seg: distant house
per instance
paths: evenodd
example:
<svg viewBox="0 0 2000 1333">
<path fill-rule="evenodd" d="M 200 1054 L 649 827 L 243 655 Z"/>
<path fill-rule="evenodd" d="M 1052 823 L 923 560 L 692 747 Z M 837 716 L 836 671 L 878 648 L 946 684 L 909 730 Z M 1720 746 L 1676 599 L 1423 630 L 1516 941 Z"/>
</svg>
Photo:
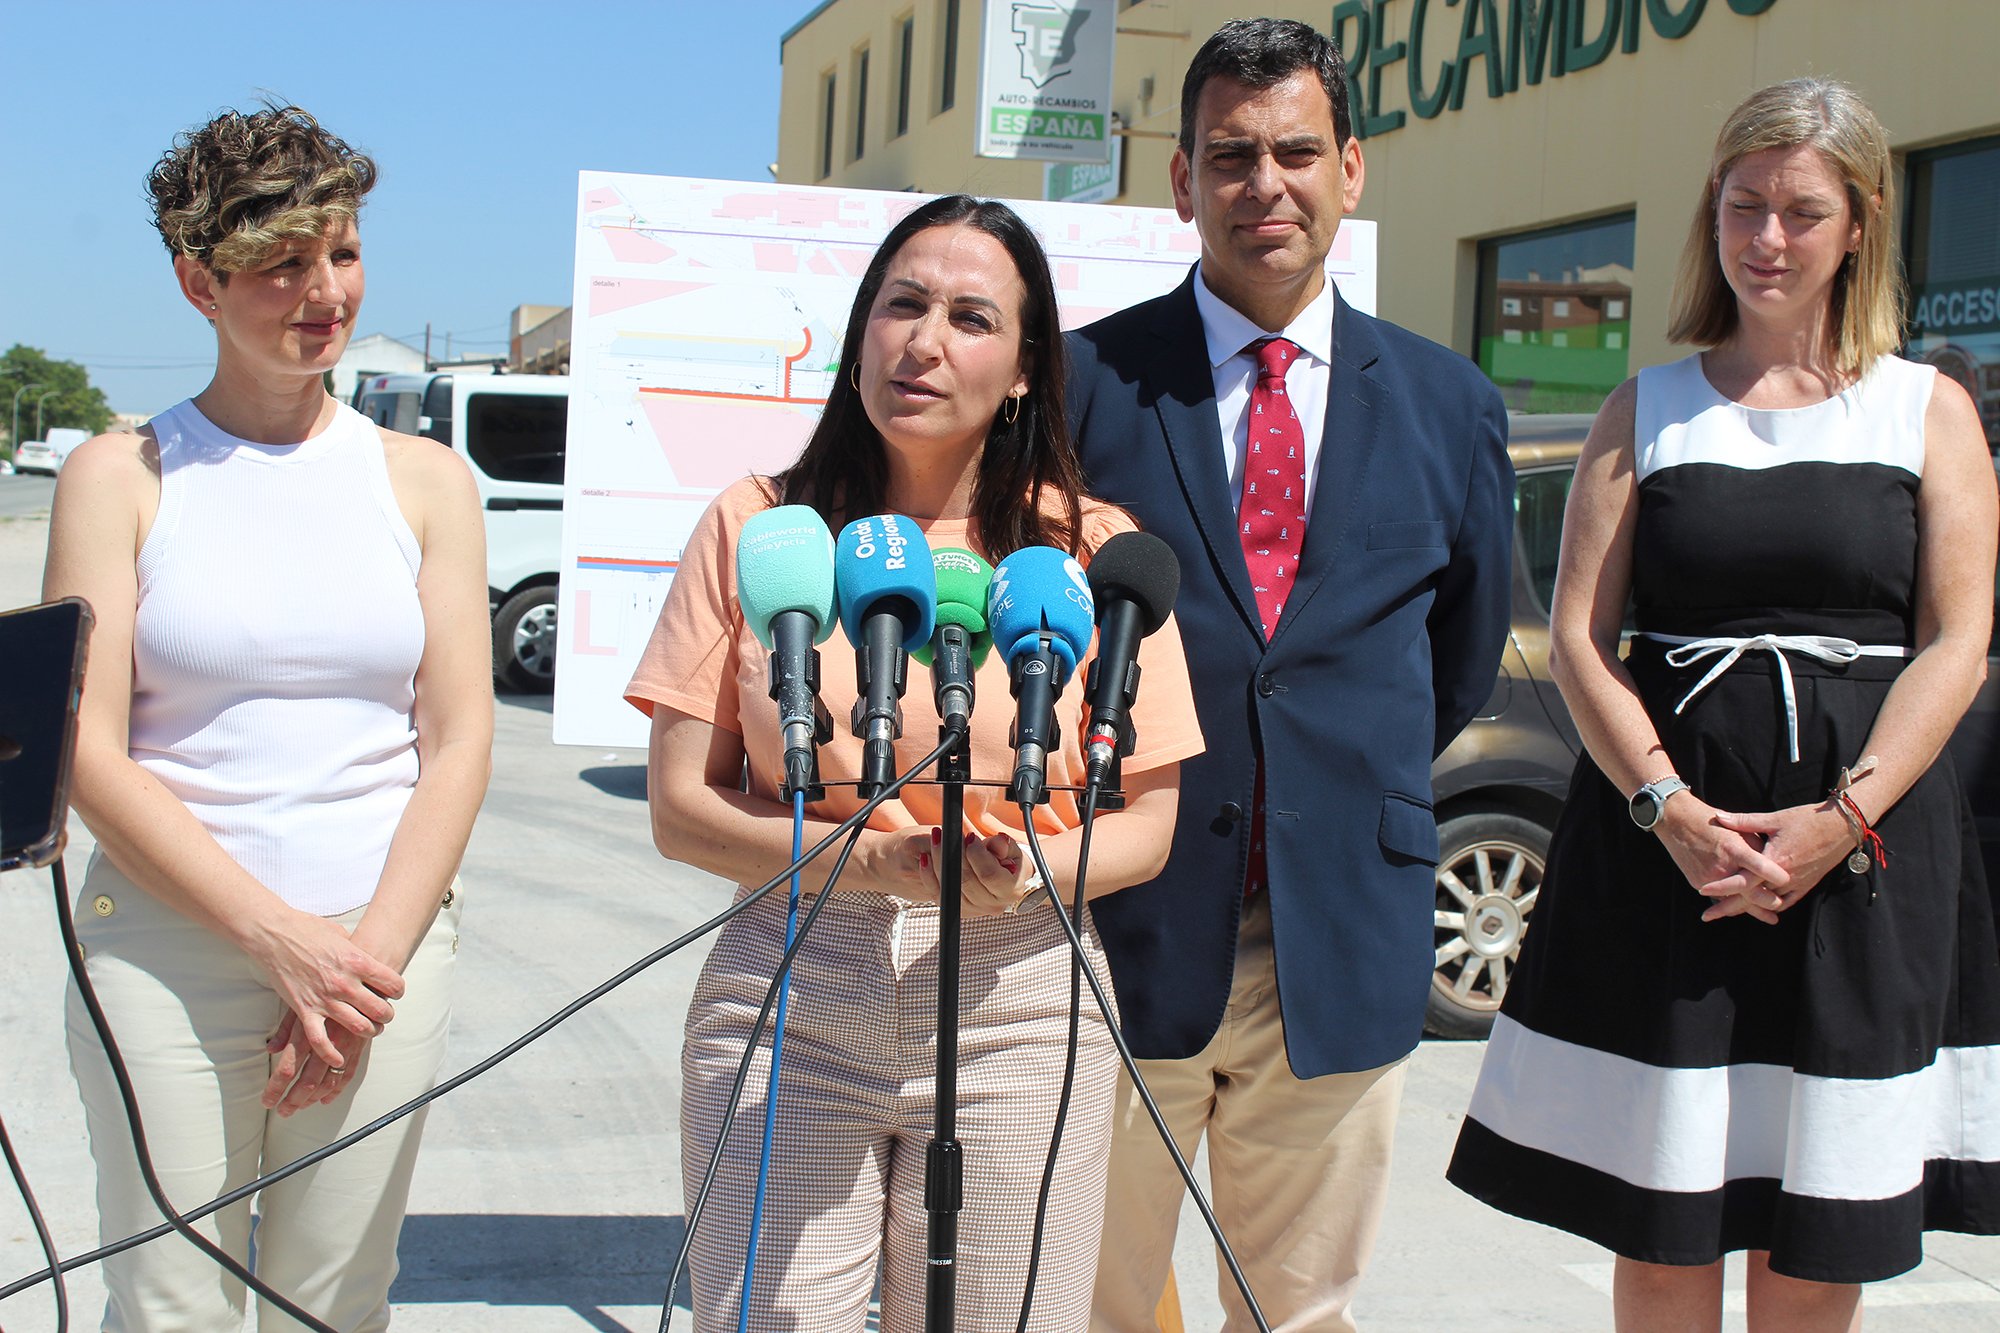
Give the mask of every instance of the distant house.
<svg viewBox="0 0 2000 1333">
<path fill-rule="evenodd" d="M 428 368 L 422 351 L 385 335 L 373 334 L 352 339 L 332 374 L 331 393 L 341 402 L 351 402 L 358 382 L 363 378 L 377 374 L 422 372 Z"/>
</svg>

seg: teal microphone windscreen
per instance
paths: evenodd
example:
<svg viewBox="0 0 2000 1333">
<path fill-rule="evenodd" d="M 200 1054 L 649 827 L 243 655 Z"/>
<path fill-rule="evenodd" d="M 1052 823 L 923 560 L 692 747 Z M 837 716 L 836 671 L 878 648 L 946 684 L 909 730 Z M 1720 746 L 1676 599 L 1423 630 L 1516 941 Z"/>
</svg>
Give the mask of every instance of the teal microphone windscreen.
<svg viewBox="0 0 2000 1333">
<path fill-rule="evenodd" d="M 937 548 L 932 552 L 937 584 L 936 625 L 961 625 L 970 633 L 970 656 L 975 667 L 983 665 L 991 650 L 992 638 L 988 631 L 987 606 L 993 570 L 979 555 L 963 548 Z M 912 657 L 927 668 L 932 664 L 932 646 L 928 642 L 924 647 L 912 651 Z"/>
<path fill-rule="evenodd" d="M 760 512 L 746 521 L 737 544 L 737 593 L 746 621 L 762 647 L 772 648 L 771 620 L 780 613 L 800 610 L 815 618 L 814 643 L 825 642 L 836 622 L 834 540 L 819 512 L 806 505 L 784 505 Z"/>
</svg>

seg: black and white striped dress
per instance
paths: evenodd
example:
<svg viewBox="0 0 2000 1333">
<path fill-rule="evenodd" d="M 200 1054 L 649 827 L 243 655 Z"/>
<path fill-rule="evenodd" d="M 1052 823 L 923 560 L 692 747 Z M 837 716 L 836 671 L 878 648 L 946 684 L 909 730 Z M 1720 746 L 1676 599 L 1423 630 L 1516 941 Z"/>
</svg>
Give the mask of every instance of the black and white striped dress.
<svg viewBox="0 0 2000 1333">
<path fill-rule="evenodd" d="M 1768 1249 L 1775 1272 L 1824 1283 L 1881 1280 L 1919 1264 L 1923 1230 L 2000 1233 L 2000 949 L 1969 810 L 1947 755 L 1877 825 L 1890 856 L 1862 875 L 1839 865 L 1774 927 L 1744 916 L 1703 924 L 1705 906 L 1655 838 L 1630 822 L 1626 799 L 1587 757 L 1579 764 L 1554 842 L 1534 924 L 1493 1035 L 1448 1176 L 1495 1207 L 1575 1233 L 1643 1262 L 1701 1266 L 1732 1250 Z M 1822 801 L 1841 767 L 1861 760 L 1871 725 L 1914 640 L 1918 493 L 1933 369 L 1889 356 L 1838 397 L 1797 410 L 1748 409 L 1717 394 L 1695 357 L 1640 373 L 1634 455 L 1639 487 L 1633 590 L 1638 622 L 1626 661 L 1675 768 L 1706 802 L 1748 813 Z M 1790 645 L 1753 644 L 1691 696 L 1739 642 L 1786 635 Z"/>
</svg>

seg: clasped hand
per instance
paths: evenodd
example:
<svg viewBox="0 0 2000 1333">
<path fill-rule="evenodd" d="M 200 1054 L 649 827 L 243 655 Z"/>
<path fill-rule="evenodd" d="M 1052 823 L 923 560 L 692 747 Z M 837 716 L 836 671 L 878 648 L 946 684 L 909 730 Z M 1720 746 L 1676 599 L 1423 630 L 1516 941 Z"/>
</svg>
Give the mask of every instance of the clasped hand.
<svg viewBox="0 0 2000 1333">
<path fill-rule="evenodd" d="M 1010 835 L 1001 831 L 982 838 L 971 832 L 963 833 L 962 911 L 966 916 L 980 917 L 1009 914 L 1019 906 L 1027 894 L 1028 859 L 1021 845 Z M 938 902 L 942 898 L 941 867 L 945 830 L 908 829 L 893 835 L 885 869 L 891 891 L 919 901 Z"/>
<path fill-rule="evenodd" d="M 394 1017 L 393 1001 L 405 993 L 402 975 L 358 945 L 338 922 L 295 911 L 276 929 L 269 930 L 250 947 L 251 955 L 287 1008 L 286 1018 L 266 1046 L 274 1058 L 272 1075 L 263 1095 L 264 1106 L 287 1116 L 312 1103 L 330 1101 L 352 1077 L 365 1044 Z"/>
<path fill-rule="evenodd" d="M 1718 810 L 1689 795 L 1669 804 L 1658 830 L 1661 840 L 1695 891 L 1713 900 L 1701 919 L 1708 921 L 1746 914 L 1768 924 L 1775 924 L 1779 914 L 1800 902 L 1852 848 L 1845 822 L 1826 805 L 1801 805 L 1765 813 L 1741 813 Z"/>
</svg>

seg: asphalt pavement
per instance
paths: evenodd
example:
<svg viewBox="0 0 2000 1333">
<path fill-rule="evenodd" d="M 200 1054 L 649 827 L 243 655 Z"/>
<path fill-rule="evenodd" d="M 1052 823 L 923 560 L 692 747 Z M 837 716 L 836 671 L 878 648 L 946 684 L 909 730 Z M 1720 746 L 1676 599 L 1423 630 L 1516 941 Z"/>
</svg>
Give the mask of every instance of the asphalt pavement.
<svg viewBox="0 0 2000 1333">
<path fill-rule="evenodd" d="M 430 1115 L 392 1300 L 399 1333 L 654 1329 L 668 1265 L 682 1232 L 677 1106 L 681 1022 L 705 944 L 697 944 L 651 968 L 496 1070 L 437 1103 Z M 493 780 L 463 869 L 467 898 L 448 1071 L 470 1066 L 646 953 L 698 925 L 730 900 L 728 885 L 656 855 L 647 834 L 642 753 L 554 746 L 545 699 L 501 696 Z M 1399 1129 L 1393 1193 L 1378 1252 L 1356 1306 L 1363 1329 L 1384 1333 L 1476 1328 L 1484 1332 L 1608 1329 L 1610 1259 L 1593 1245 L 1489 1211 L 1447 1186 L 1441 1177 L 1481 1056 L 1477 1043 L 1426 1043 L 1414 1057 Z M 64 1255 L 96 1244 L 93 1177 L 61 1029 L 63 966 L 46 872 L 0 875 L 0 1111 Z M 1868 1292 L 1870 1330 L 1970 1333 L 2000 1326 L 2000 1241 L 1936 1234 L 1922 1268 Z M 37 600 L 49 486 L 44 478 L 0 477 L 0 610 Z M 1220 1328 L 1212 1251 L 1191 1208 L 1184 1213 L 1176 1265 L 1189 1331 Z M 18 1198 L 0 1181 L 0 1286 L 42 1266 L 38 1247 Z M 5 1333 L 42 1333 L 56 1325 L 46 1285 L 0 1302 Z M 74 1328 L 94 1327 L 104 1290 L 93 1269 L 71 1275 Z M 74 820 L 67 864 L 80 880 L 91 840 Z M 1729 1327 L 1742 1328 L 1740 1281 L 1734 1286 Z"/>
</svg>

